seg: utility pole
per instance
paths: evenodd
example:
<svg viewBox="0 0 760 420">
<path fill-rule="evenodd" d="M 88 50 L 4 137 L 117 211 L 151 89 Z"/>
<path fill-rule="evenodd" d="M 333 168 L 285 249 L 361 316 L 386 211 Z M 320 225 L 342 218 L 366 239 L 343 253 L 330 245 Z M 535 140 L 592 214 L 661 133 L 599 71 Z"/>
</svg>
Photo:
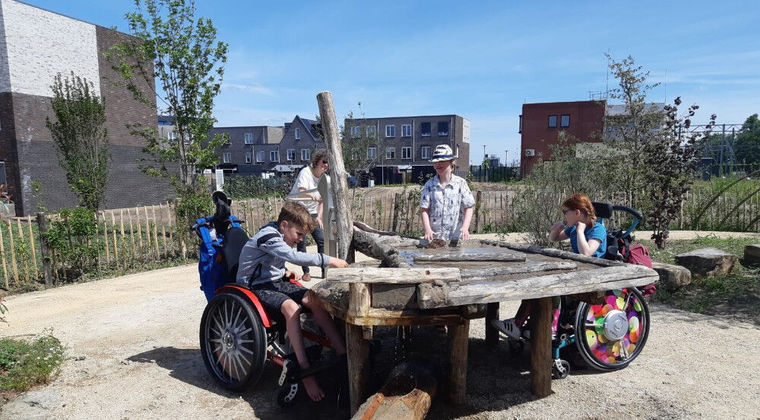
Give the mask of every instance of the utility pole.
<svg viewBox="0 0 760 420">
<path fill-rule="evenodd" d="M 484 143 L 483 148 L 484 152 L 484 156 L 483 161 L 485 161 L 486 157 L 486 146 Z"/>
<path fill-rule="evenodd" d="M 507 167 L 508 163 L 508 150 L 505 150 L 505 161 L 504 166 Z"/>
</svg>

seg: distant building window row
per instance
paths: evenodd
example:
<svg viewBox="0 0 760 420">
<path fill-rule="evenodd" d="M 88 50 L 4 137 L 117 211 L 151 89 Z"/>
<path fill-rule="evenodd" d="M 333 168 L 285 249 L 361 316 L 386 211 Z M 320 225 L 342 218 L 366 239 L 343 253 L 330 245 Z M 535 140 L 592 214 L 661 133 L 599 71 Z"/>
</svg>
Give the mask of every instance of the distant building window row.
<svg viewBox="0 0 760 420">
<path fill-rule="evenodd" d="M 559 119 L 560 127 L 565 128 L 569 127 L 570 123 L 570 114 L 562 114 Z M 558 119 L 558 115 L 548 115 L 548 128 L 557 128 Z"/>
<path fill-rule="evenodd" d="M 439 136 L 448 136 L 450 128 L 449 122 L 436 122 L 437 134 Z M 422 122 L 420 125 L 420 136 L 427 137 L 431 136 L 432 130 L 432 122 Z M 401 124 L 401 130 L 400 137 L 412 137 L 413 133 L 412 124 Z M 396 124 L 389 124 L 384 126 L 385 134 L 386 138 L 396 137 Z M 361 126 L 351 126 L 351 138 L 361 138 Z M 367 125 L 365 131 L 366 136 L 371 138 L 375 136 L 376 128 L 374 125 Z"/>
<path fill-rule="evenodd" d="M 401 148 L 401 160 L 409 160 L 413 159 L 413 147 L 405 146 Z M 423 160 L 427 160 L 431 158 L 432 146 L 422 146 L 419 148 L 420 154 L 419 158 Z M 384 158 L 390 160 L 397 159 L 396 150 L 396 146 L 387 146 L 385 150 Z M 311 157 L 311 149 L 300 149 L 300 159 L 303 163 L 309 161 Z M 367 148 L 366 159 L 377 159 L 378 155 L 376 146 L 371 146 Z M 266 160 L 266 151 L 260 150 L 255 152 L 256 163 L 264 163 Z M 269 162 L 280 162 L 279 150 L 269 150 Z M 292 162 L 296 161 L 296 149 L 287 149 L 286 154 L 286 158 L 288 162 Z M 222 163 L 232 163 L 232 152 L 224 152 L 222 156 Z M 253 156 L 253 152 L 249 151 L 245 153 L 245 164 L 252 164 Z M 359 152 L 355 151 L 351 153 L 354 159 L 359 159 Z"/>
</svg>

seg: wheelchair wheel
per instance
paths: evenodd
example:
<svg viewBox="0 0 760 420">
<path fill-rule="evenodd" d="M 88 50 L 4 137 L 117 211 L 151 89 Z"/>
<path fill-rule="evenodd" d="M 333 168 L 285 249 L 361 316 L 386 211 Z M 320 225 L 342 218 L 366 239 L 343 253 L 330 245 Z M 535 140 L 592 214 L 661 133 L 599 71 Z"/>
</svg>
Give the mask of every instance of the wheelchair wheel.
<svg viewBox="0 0 760 420">
<path fill-rule="evenodd" d="M 575 321 L 576 343 L 580 354 L 586 363 L 592 368 L 603 371 L 611 371 L 624 368 L 641 353 L 648 337 L 650 320 L 648 305 L 639 291 L 635 287 L 621 290 L 607 291 L 604 305 L 590 305 L 585 302 L 580 302 L 577 309 Z"/>
<path fill-rule="evenodd" d="M 267 346 L 266 331 L 258 314 L 249 299 L 236 293 L 222 292 L 211 300 L 204 311 L 200 327 L 200 348 L 206 368 L 219 383 L 227 389 L 238 390 L 259 379 L 266 361 L 266 350 Z"/>
</svg>

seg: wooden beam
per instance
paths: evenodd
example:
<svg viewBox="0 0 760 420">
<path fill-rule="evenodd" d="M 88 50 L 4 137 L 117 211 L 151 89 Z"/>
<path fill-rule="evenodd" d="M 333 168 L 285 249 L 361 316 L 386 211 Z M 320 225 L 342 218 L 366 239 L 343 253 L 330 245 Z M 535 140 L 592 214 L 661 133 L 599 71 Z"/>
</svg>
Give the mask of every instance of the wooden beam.
<svg viewBox="0 0 760 420">
<path fill-rule="evenodd" d="M 355 250 L 373 258 L 377 259 L 381 261 L 382 266 L 387 267 L 410 267 L 411 265 L 399 255 L 397 250 L 393 247 L 384 243 L 380 243 L 377 239 L 378 236 L 363 231 L 359 229 L 353 229 L 352 244 Z"/>
<path fill-rule="evenodd" d="M 462 281 L 486 280 L 491 279 L 496 276 L 501 276 L 555 270 L 573 270 L 577 268 L 577 263 L 569 261 L 562 261 L 558 262 L 531 262 L 523 265 L 503 267 L 478 268 L 460 269 Z"/>
<path fill-rule="evenodd" d="M 499 308 L 500 304 L 497 302 L 487 304 L 487 313 L 485 319 L 485 340 L 487 345 L 494 347 L 498 345 L 499 339 L 499 331 L 491 325 L 491 321 L 495 319 L 499 319 Z"/>
<path fill-rule="evenodd" d="M 363 330 L 361 326 L 353 325 L 347 322 L 346 327 L 346 341 L 349 383 L 349 389 L 350 409 L 352 416 L 357 411 L 365 397 L 366 387 L 369 375 L 369 343 L 363 337 Z"/>
<path fill-rule="evenodd" d="M 428 283 L 436 281 L 445 282 L 457 282 L 461 280 L 460 275 L 460 269 L 455 267 L 435 268 L 413 268 L 409 267 L 389 268 L 365 267 L 335 269 L 331 270 L 328 281 L 333 282 L 358 283 L 371 284 L 375 283 L 392 284 L 409 284 Z"/>
<path fill-rule="evenodd" d="M 347 259 L 352 238 L 353 223 L 347 199 L 348 195 L 347 176 L 345 169 L 337 121 L 334 109 L 332 96 L 330 92 L 326 91 L 318 94 L 317 99 L 323 133 L 328 152 L 328 158 L 331 176 L 331 188 L 334 200 L 337 228 L 337 257 Z"/>
<path fill-rule="evenodd" d="M 449 325 L 448 329 L 450 344 L 450 364 L 449 397 L 450 401 L 455 404 L 463 404 L 466 398 L 467 368 L 468 352 L 469 320 L 459 325 Z"/>
<path fill-rule="evenodd" d="M 510 262 L 518 262 L 525 261 L 526 258 L 524 254 L 520 254 L 507 252 L 500 252 L 492 248 L 485 248 L 483 249 L 469 249 L 449 250 L 430 253 L 414 253 L 412 256 L 415 262 L 444 262 L 467 261 L 487 261 Z"/>
<path fill-rule="evenodd" d="M 550 297 L 543 297 L 532 302 L 531 316 L 529 320 L 531 331 L 531 392 L 539 398 L 545 397 L 551 395 L 551 368 L 552 364 L 551 343 L 552 303 Z"/>
<path fill-rule="evenodd" d="M 595 257 L 592 257 L 552 248 L 546 248 L 535 245 L 521 244 L 489 240 L 479 240 L 482 244 L 502 247 L 512 249 L 518 251 L 544 255 L 552 257 L 557 257 L 581 262 L 594 264 L 600 266 L 618 266 L 626 264 L 622 262 L 607 260 Z"/>
<path fill-rule="evenodd" d="M 617 289 L 627 287 L 642 286 L 656 282 L 659 278 L 656 271 L 640 265 L 622 264 L 611 267 L 605 267 L 593 270 L 585 270 L 505 281 L 497 281 L 459 284 L 453 283 L 445 284 L 427 283 L 418 285 L 418 304 L 420 308 L 433 308 L 478 303 L 487 303 L 511 300 L 526 299 Z"/>
</svg>

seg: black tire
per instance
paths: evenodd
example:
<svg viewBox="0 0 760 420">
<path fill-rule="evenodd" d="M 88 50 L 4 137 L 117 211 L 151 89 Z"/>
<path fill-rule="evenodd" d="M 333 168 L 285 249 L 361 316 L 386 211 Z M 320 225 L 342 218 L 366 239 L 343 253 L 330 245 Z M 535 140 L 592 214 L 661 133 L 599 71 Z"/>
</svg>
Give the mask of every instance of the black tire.
<svg viewBox="0 0 760 420">
<path fill-rule="evenodd" d="M 226 389 L 239 390 L 258 380 L 265 364 L 267 344 L 266 331 L 258 314 L 248 298 L 234 292 L 222 292 L 213 298 L 204 310 L 200 326 L 200 347 L 205 366 L 211 375 Z"/>
<path fill-rule="evenodd" d="M 581 302 L 577 309 L 575 321 L 576 343 L 579 352 L 586 364 L 597 370 L 604 371 L 612 371 L 624 368 L 640 354 L 646 343 L 648 336 L 650 324 L 649 309 L 647 303 L 639 291 L 635 288 L 625 289 L 605 292 L 605 305 L 590 305 L 585 302 Z"/>
<path fill-rule="evenodd" d="M 552 377 L 555 379 L 565 379 L 569 375 L 570 367 L 569 361 L 561 360 L 557 361 L 555 360 L 552 366 Z M 559 366 L 556 364 L 559 363 Z"/>
</svg>

